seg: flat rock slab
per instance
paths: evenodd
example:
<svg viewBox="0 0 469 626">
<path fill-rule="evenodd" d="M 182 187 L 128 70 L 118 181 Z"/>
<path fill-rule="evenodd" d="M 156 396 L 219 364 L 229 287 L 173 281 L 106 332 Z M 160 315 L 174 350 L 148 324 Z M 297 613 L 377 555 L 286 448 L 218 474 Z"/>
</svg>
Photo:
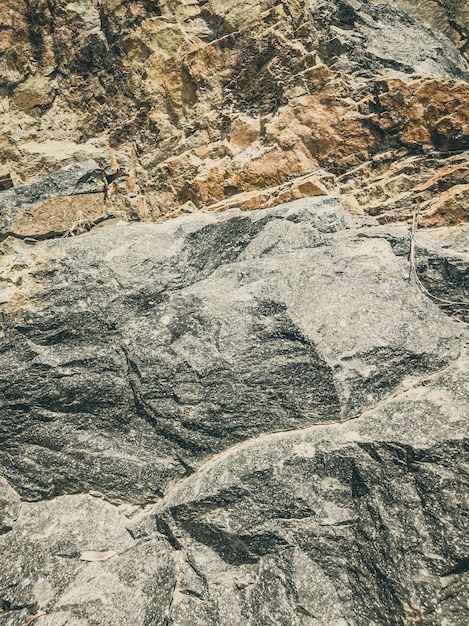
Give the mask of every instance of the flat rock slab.
<svg viewBox="0 0 469 626">
<path fill-rule="evenodd" d="M 464 470 L 469 409 L 468 325 L 449 317 L 410 280 L 405 231 L 352 222 L 335 198 L 309 198 L 264 211 L 197 214 L 161 224 L 116 224 L 73 238 L 41 242 L 34 246 L 6 240 L 0 261 L 4 286 L 10 297 L 4 302 L 1 334 L 0 491 L 0 625 L 19 626 L 37 614 L 46 626 L 83 625 L 267 626 L 383 626 L 416 623 L 461 626 L 467 623 L 467 479 Z M 463 229 L 449 237 L 454 263 L 465 264 L 468 233 Z M 434 245 L 422 235 L 418 254 L 445 255 L 444 236 Z"/>
<path fill-rule="evenodd" d="M 77 220 L 83 219 L 88 223 L 102 218 L 105 212 L 104 201 L 104 194 L 106 187 L 105 173 L 95 160 L 89 159 L 84 161 L 73 163 L 58 170 L 40 181 L 16 187 L 0 192 L 0 241 L 10 234 L 22 237 L 35 237 L 44 238 L 63 233 L 72 227 Z"/>
</svg>

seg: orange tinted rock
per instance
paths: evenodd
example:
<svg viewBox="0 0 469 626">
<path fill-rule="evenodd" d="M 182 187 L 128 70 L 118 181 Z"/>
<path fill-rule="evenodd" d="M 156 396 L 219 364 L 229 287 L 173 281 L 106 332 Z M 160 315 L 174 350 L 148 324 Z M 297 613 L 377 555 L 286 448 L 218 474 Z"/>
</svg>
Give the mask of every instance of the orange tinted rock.
<svg viewBox="0 0 469 626">
<path fill-rule="evenodd" d="M 469 221 L 469 183 L 462 185 L 457 185 L 442 193 L 436 198 L 421 208 L 422 214 L 419 222 L 422 226 L 435 227 L 457 224 Z"/>
<path fill-rule="evenodd" d="M 280 184 L 288 180 L 312 171 L 317 168 L 317 162 L 311 158 L 311 156 L 302 143 L 299 142 L 293 146 L 291 150 L 282 150 L 279 148 L 275 148 L 267 152 L 260 157 L 247 163 L 242 175 L 244 184 L 248 188 L 258 187 L 257 188 L 267 187 Z"/>
<path fill-rule="evenodd" d="M 263 209 L 268 208 L 304 197 L 326 195 L 329 193 L 329 187 L 332 187 L 333 177 L 322 170 L 291 180 L 279 185 L 259 190 L 250 191 L 237 194 L 213 204 L 210 205 L 206 208 L 211 211 L 223 211 L 233 208 L 239 208 L 243 210 Z"/>
<path fill-rule="evenodd" d="M 31 211 L 18 214 L 13 221 L 9 230 L 19 236 L 42 236 L 48 233 L 64 233 L 77 224 L 81 223 L 86 226 L 90 226 L 96 221 L 103 217 L 106 212 L 104 193 L 95 193 L 93 194 L 83 194 L 71 196 L 56 197 L 48 201 Z"/>
<path fill-rule="evenodd" d="M 469 147 L 469 85 L 461 81 L 427 79 L 421 78 L 405 82 L 397 78 L 385 77 L 375 81 L 375 105 L 378 111 L 373 119 L 382 131 L 395 137 L 396 141 L 408 147 L 417 147 L 434 148 L 444 151 L 453 151 Z"/>
</svg>

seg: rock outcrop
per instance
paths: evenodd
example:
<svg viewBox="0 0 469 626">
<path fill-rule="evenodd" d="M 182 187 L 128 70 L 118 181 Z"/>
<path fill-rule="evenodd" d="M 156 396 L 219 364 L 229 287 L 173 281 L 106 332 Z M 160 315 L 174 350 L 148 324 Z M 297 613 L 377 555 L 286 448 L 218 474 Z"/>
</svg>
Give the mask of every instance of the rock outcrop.
<svg viewBox="0 0 469 626">
<path fill-rule="evenodd" d="M 394 4 L 402 8 L 411 15 L 430 24 L 432 28 L 450 38 L 456 46 L 467 59 L 469 58 L 469 7 L 465 0 L 390 0 L 388 4 Z M 373 0 L 379 2 L 382 0 Z"/>
<path fill-rule="evenodd" d="M 0 43 L 4 52 L 0 70 L 2 174 L 10 174 L 15 185 L 34 182 L 77 160 L 93 159 L 114 172 L 113 196 L 100 217 L 110 214 L 129 219 L 157 219 L 202 208 L 264 208 L 312 193 L 298 190 L 295 180 L 315 173 L 313 183 L 323 193 L 342 192 L 342 181 L 334 179 L 354 170 L 353 186 L 346 185 L 351 201 L 367 212 L 370 178 L 357 176 L 354 167 L 374 167 L 375 159 L 392 152 L 392 161 L 406 169 L 408 157 L 422 156 L 422 176 L 413 176 L 416 188 L 427 183 L 426 171 L 434 166 L 429 153 L 437 152 L 441 160 L 455 151 L 468 151 L 469 71 L 464 56 L 467 12 L 462 3 L 428 1 L 424 11 L 421 3 L 395 2 L 443 32 L 391 5 L 364 0 L 321 0 L 255 1 L 241 5 L 228 1 L 151 2 L 139 0 L 130 4 L 102 1 L 54 2 L 7 0 Z M 388 212 L 387 221 L 409 218 L 394 191 L 380 206 Z M 60 229 L 65 233 L 76 221 L 67 214 Z M 295 194 L 285 195 L 285 185 L 297 187 Z M 461 208 L 457 213 L 463 220 L 467 210 Z M 452 37 L 459 50 L 444 35 Z"/>
<path fill-rule="evenodd" d="M 467 434 L 469 410 L 469 31 L 467 2 L 456 0 L 251 0 L 242 4 L 233 0 L 3 0 L 0 16 L 0 626 L 411 626 L 465 626 L 469 622 Z"/>
<path fill-rule="evenodd" d="M 83 222 L 93 224 L 102 217 L 107 183 L 103 171 L 95 161 L 88 160 L 66 166 L 39 182 L 11 188 L 0 195 L 0 236 L 2 240 L 10 234 L 19 237 L 46 238 L 63 233 L 63 225 L 68 223 L 72 224 L 81 213 Z"/>
<path fill-rule="evenodd" d="M 469 412 L 468 326 L 459 320 L 463 305 L 452 307 L 453 319 L 409 277 L 409 236 L 406 228 L 372 225 L 367 217 L 353 222 L 336 198 L 310 198 L 262 211 L 197 214 L 161 224 L 127 224 L 124 221 L 77 237 L 29 244 L 8 237 L 2 259 L 2 274 L 10 287 L 2 319 L 0 623 L 15 626 L 40 615 L 40 624 L 147 625 L 333 624 L 462 624 L 467 621 L 467 482 L 464 481 L 466 419 Z M 469 267 L 467 227 L 437 237 L 416 232 L 414 252 L 419 279 L 436 297 L 461 301 L 468 296 Z"/>
</svg>

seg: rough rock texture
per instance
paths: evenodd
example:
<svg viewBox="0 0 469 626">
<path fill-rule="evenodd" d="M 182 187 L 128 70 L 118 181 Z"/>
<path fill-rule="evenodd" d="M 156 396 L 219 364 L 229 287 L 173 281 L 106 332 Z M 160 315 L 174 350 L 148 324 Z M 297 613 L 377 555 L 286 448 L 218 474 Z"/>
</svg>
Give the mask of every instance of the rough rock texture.
<svg viewBox="0 0 469 626">
<path fill-rule="evenodd" d="M 405 10 L 411 15 L 428 23 L 438 32 L 440 32 L 449 37 L 465 57 L 469 58 L 469 6 L 465 0 L 390 0 L 388 4 L 395 4 Z M 383 0 L 373 0 L 380 2 Z"/>
<path fill-rule="evenodd" d="M 367 217 L 352 221 L 336 198 L 308 198 L 263 211 L 199 214 L 157 224 L 116 224 L 73 238 L 29 244 L 6 238 L 0 260 L 7 301 L 2 310 L 0 463 L 5 480 L 0 484 L 0 625 L 21 626 L 34 615 L 44 625 L 213 625 L 381 626 L 419 623 L 458 626 L 467 623 L 467 475 L 464 470 L 469 408 L 469 334 L 456 306 L 452 319 L 409 278 L 409 235 L 407 229 L 373 225 Z M 469 298 L 469 231 L 462 228 L 415 234 L 419 278 L 440 298 Z"/>
<path fill-rule="evenodd" d="M 6 0 L 0 24 L 0 175 L 10 175 L 15 186 L 32 183 L 70 163 L 92 158 L 114 173 L 113 192 L 98 220 L 110 214 L 128 219 L 152 220 L 201 208 L 262 208 L 314 193 L 298 187 L 294 181 L 310 175 L 321 193 L 342 192 L 341 177 L 357 166 L 374 167 L 375 159 L 393 150 L 392 161 L 406 167 L 406 159 L 421 156 L 424 173 L 434 165 L 427 153 L 437 152 L 441 162 L 453 151 L 468 152 L 469 71 L 464 57 L 468 14 L 464 2 L 427 0 L 426 4 L 395 0 L 414 17 L 395 6 L 364 0 L 255 0 L 245 3 L 223 0 L 171 2 L 140 0 L 130 3 L 112 0 L 44 1 Z M 346 187 L 352 204 L 367 212 L 369 179 L 354 173 L 354 184 Z M 401 209 L 393 191 L 387 221 L 396 221 L 394 209 Z M 59 232 L 67 232 L 74 207 L 69 206 Z M 463 202 L 457 201 L 459 222 L 467 217 Z M 412 177 L 417 187 L 427 181 L 420 172 Z M 285 195 L 285 185 L 297 188 L 291 196 Z M 409 217 L 406 209 L 397 219 Z"/>
<path fill-rule="evenodd" d="M 466 626 L 469 622 L 467 431 L 469 411 L 469 13 L 465 0 L 132 0 L 2 0 L 0 10 L 0 626 Z"/>
<path fill-rule="evenodd" d="M 84 220 L 92 223 L 100 218 L 102 214 L 106 187 L 106 182 L 103 171 L 95 161 L 90 160 L 66 166 L 37 183 L 11 188 L 0 195 L 0 237 L 4 238 L 10 234 L 23 237 L 48 236 L 63 232 L 65 223 L 73 224 L 77 215 L 81 212 Z"/>
</svg>

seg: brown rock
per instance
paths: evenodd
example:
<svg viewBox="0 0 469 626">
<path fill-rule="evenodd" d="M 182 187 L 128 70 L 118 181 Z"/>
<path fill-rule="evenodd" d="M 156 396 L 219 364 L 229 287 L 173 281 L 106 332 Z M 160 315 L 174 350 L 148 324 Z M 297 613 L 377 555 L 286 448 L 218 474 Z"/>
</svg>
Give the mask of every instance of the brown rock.
<svg viewBox="0 0 469 626">
<path fill-rule="evenodd" d="M 374 104 L 378 111 L 372 120 L 381 130 L 394 139 L 395 144 L 399 143 L 410 148 L 423 147 L 427 149 L 434 148 L 441 151 L 453 151 L 469 148 L 469 85 L 463 81 L 417 79 L 405 82 L 398 78 L 382 77 L 375 82 L 375 97 Z"/>
<path fill-rule="evenodd" d="M 19 109 L 28 113 L 32 113 L 36 107 L 43 107 L 52 103 L 55 96 L 56 90 L 52 81 L 47 77 L 39 75 L 30 77 L 24 82 L 17 86 L 13 94 L 12 103 Z"/>
<path fill-rule="evenodd" d="M 12 188 L 14 185 L 10 174 L 5 174 L 7 175 L 0 175 L 0 191 L 6 190 Z"/>
<path fill-rule="evenodd" d="M 260 141 L 260 119 L 252 118 L 245 115 L 240 116 L 232 122 L 230 132 L 230 143 L 234 146 L 242 148 L 246 148 L 256 142 Z"/>
<path fill-rule="evenodd" d="M 27 18 L 28 9 L 24 0 L 2 0 L 2 5 L 0 13 L 0 87 L 6 86 L 11 87 L 22 81 L 31 69 L 31 34 Z"/>
<path fill-rule="evenodd" d="M 447 80 L 382 76 L 375 62 L 359 55 L 342 26 L 367 38 L 358 21 L 353 25 L 337 3 L 315 3 L 314 13 L 295 0 L 240 3 L 215 0 L 156 3 L 139 0 L 129 3 L 106 0 L 91 2 L 5 0 L 0 17 L 0 82 L 9 88 L 0 97 L 0 161 L 16 183 L 37 180 L 85 154 L 97 159 L 92 142 L 107 154 L 112 146 L 115 156 L 108 197 L 131 219 L 158 219 L 165 214 L 178 214 L 181 205 L 189 201 L 198 208 L 231 202 L 231 197 L 258 207 L 274 201 L 267 189 L 279 187 L 278 197 L 287 198 L 306 193 L 305 189 L 281 187 L 322 167 L 341 178 L 336 191 L 355 199 L 359 206 L 384 220 L 410 215 L 415 204 L 428 202 L 432 193 L 441 193 L 458 184 L 465 184 L 464 168 L 442 175 L 443 164 L 397 156 L 395 150 L 451 152 L 469 147 L 468 84 Z M 462 0 L 447 0 L 444 7 L 435 0 L 391 0 L 431 22 L 465 51 L 464 17 L 467 11 Z M 389 171 L 392 159 L 381 163 L 375 158 L 392 150 L 396 166 Z M 438 58 L 430 53 L 431 61 L 426 67 L 438 67 Z M 352 71 L 351 64 L 364 65 L 365 73 Z M 311 194 L 323 191 L 308 182 Z M 369 3 L 361 3 L 360 13 L 369 11 Z M 460 75 L 444 70 L 442 75 Z"/>
<path fill-rule="evenodd" d="M 74 231 L 81 226 L 87 229 L 106 214 L 104 193 L 95 193 L 53 198 L 30 212 L 17 214 L 9 230 L 19 236 L 40 237 L 50 233 L 61 234 L 71 230 Z"/>
<path fill-rule="evenodd" d="M 428 203 L 421 206 L 421 216 L 419 220 L 420 225 L 428 227 L 437 227 L 458 224 L 469 221 L 469 184 L 457 185 L 442 193 L 436 198 Z"/>
<path fill-rule="evenodd" d="M 327 190 L 324 184 L 317 177 L 316 179 L 313 174 L 310 178 L 297 181 L 293 181 L 291 188 L 291 192 L 294 199 L 298 199 L 304 197 L 310 196 L 314 196 L 327 195 Z"/>
<path fill-rule="evenodd" d="M 268 208 L 287 202 L 304 197 L 326 195 L 333 189 L 334 183 L 334 177 L 323 171 L 316 171 L 316 172 L 291 180 L 280 185 L 262 189 L 240 193 L 216 203 L 209 205 L 207 209 L 215 212 L 227 210 L 231 208 L 238 208 L 244 210 L 250 210 Z"/>
<path fill-rule="evenodd" d="M 436 219 L 440 220 L 443 214 L 438 208 L 440 199 L 446 198 L 443 204 L 447 206 L 448 200 L 458 187 L 464 187 L 469 179 L 469 154 L 465 153 L 448 156 L 412 155 L 400 154 L 397 150 L 376 155 L 372 160 L 363 164 L 358 168 L 340 177 L 338 182 L 341 192 L 349 197 L 353 196 L 364 211 L 378 217 L 379 222 L 404 221 L 410 219 L 419 206 L 422 213 L 421 226 L 429 225 Z M 457 199 L 458 205 L 447 211 L 448 219 L 453 219 L 456 213 L 463 222 L 467 220 L 463 203 L 462 208 Z M 439 214 L 438 218 L 431 217 L 432 213 Z M 429 211 L 428 220 L 425 215 Z"/>
<path fill-rule="evenodd" d="M 240 187 L 247 189 L 268 187 L 274 185 L 278 185 L 291 179 L 309 173 L 317 168 L 317 163 L 312 157 L 301 141 L 298 140 L 291 148 L 286 150 L 276 147 L 267 151 L 259 157 L 246 162 L 241 172 L 236 179 L 240 181 Z"/>
</svg>

